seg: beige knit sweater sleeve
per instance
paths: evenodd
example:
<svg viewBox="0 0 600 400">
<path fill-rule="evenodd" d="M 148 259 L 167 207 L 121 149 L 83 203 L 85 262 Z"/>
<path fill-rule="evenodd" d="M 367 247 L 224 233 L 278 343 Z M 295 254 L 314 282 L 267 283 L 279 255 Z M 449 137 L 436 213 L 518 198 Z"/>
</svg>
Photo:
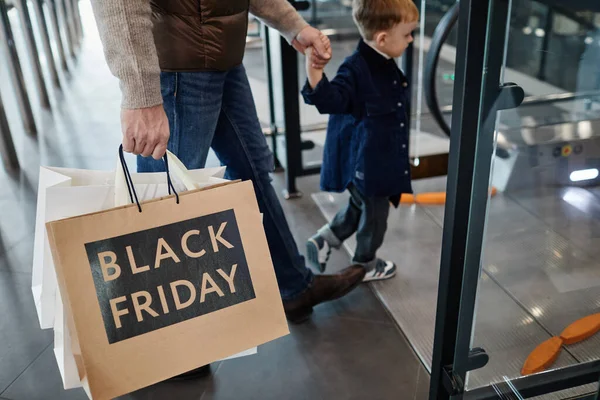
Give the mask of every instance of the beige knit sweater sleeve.
<svg viewBox="0 0 600 400">
<path fill-rule="evenodd" d="M 277 30 L 283 35 L 290 44 L 300 31 L 308 25 L 306 21 L 302 18 L 288 0 L 250 0 L 250 12 L 268 26 Z"/>
<path fill-rule="evenodd" d="M 122 107 L 130 109 L 150 107 L 163 103 L 160 89 L 160 69 L 152 32 L 151 8 L 148 0 L 93 0 L 91 1 L 107 63 L 112 73 L 119 79 L 122 96 Z M 279 31 L 290 42 L 307 24 L 287 0 L 250 0 L 250 12 L 268 25 Z"/>
</svg>

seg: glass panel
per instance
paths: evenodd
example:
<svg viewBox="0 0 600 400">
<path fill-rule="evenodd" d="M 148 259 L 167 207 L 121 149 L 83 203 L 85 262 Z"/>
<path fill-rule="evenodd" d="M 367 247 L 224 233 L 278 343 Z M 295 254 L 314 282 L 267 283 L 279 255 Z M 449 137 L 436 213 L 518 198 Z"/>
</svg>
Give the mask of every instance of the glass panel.
<svg viewBox="0 0 600 400">
<path fill-rule="evenodd" d="M 576 398 L 580 400 L 599 400 L 595 397 L 599 389 L 597 382 L 594 384 L 586 385 L 560 391 L 545 395 L 534 397 L 533 400 L 560 399 L 574 399 Z M 523 392 L 519 390 L 511 380 L 506 377 L 505 376 L 503 382 L 496 383 L 492 384 L 492 388 L 497 395 L 497 399 L 508 400 L 520 400 L 526 398 Z M 581 393 L 587 394 L 582 398 Z"/>
<path fill-rule="evenodd" d="M 484 348 L 490 357 L 489 365 L 468 374 L 467 388 L 472 389 L 493 384 L 501 398 L 521 398 L 515 379 L 549 370 L 560 369 L 600 358 L 600 313 L 600 269 L 597 264 L 600 251 L 600 29 L 598 14 L 572 11 L 554 8 L 528 0 L 512 0 L 503 81 L 518 83 L 525 90 L 526 100 L 522 107 L 498 113 L 495 144 L 500 150 L 493 157 L 484 241 L 472 346 Z M 560 399 L 596 391 L 597 383 L 541 398 Z"/>
<path fill-rule="evenodd" d="M 430 120 L 424 107 L 424 101 L 422 97 L 422 91 L 415 89 L 422 86 L 424 63 L 428 48 L 428 40 L 436 25 L 429 22 L 429 9 L 433 9 L 432 18 L 438 21 L 454 0 L 447 0 L 437 3 L 431 7 L 423 0 L 415 2 L 419 8 L 426 7 L 421 18 L 421 25 L 414 34 L 415 40 L 412 77 L 413 81 L 413 91 L 411 125 L 413 132 L 425 132 L 425 135 L 412 135 L 410 145 L 412 157 L 418 161 L 418 157 L 423 154 L 448 152 L 447 143 L 432 139 L 431 135 L 438 137 L 444 135 L 440 128 Z M 353 53 L 357 46 L 360 36 L 352 17 L 352 0 L 312 0 L 310 9 L 301 13 L 308 22 L 320 29 L 330 37 L 333 51 L 333 60 L 325 67 L 325 73 L 332 78 L 346 58 Z M 322 158 L 322 151 L 324 143 L 328 116 L 319 114 L 316 108 L 305 104 L 301 100 L 300 110 L 303 139 L 312 141 L 315 145 L 314 149 L 303 152 L 303 157 L 306 164 L 318 163 Z M 299 83 L 300 89 L 305 84 L 306 76 L 304 58 L 299 56 Z M 452 85 L 446 82 L 444 105 L 451 101 Z M 401 60 L 397 60 L 398 64 L 402 64 Z"/>
<path fill-rule="evenodd" d="M 346 58 L 351 55 L 356 48 L 360 35 L 353 22 L 351 5 L 351 1 L 341 0 L 310 0 L 311 7 L 301 13 L 308 22 L 321 30 L 330 37 L 332 48 L 332 59 L 325 69 L 325 74 L 331 79 L 336 75 L 337 71 Z M 303 140 L 312 142 L 316 145 L 312 150 L 304 151 L 303 155 L 304 165 L 320 164 L 323 154 L 328 115 L 321 115 L 315 107 L 307 105 L 300 99 L 300 112 Z M 306 81 L 305 57 L 299 55 L 298 59 L 299 77 L 299 86 L 301 90 Z"/>
</svg>

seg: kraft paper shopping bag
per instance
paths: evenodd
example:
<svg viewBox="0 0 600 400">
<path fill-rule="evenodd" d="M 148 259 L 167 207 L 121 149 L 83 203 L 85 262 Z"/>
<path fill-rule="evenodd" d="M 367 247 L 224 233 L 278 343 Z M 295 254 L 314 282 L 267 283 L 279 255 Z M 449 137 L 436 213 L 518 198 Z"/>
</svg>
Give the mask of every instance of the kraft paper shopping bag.
<svg viewBox="0 0 600 400">
<path fill-rule="evenodd" d="M 54 269 L 45 231 L 45 223 L 49 221 L 108 209 L 127 202 L 126 190 L 121 190 L 115 198 L 115 186 L 124 186 L 120 181 L 121 169 L 120 163 L 115 171 L 100 171 L 45 167 L 41 167 L 40 172 L 35 230 L 32 275 L 32 291 L 40 325 L 44 329 L 53 328 L 55 313 L 55 299 L 57 287 Z M 148 174 L 132 174 L 140 200 L 147 200 L 163 196 L 168 193 L 165 173 L 150 173 Z M 179 175 L 185 183 L 178 184 L 178 190 L 187 190 L 204 187 L 223 182 L 224 167 L 185 171 Z M 183 166 L 172 154 L 172 167 L 178 172 Z"/>
<path fill-rule="evenodd" d="M 43 328 L 54 327 L 54 351 L 65 390 L 80 387 L 86 371 L 78 371 L 72 346 L 73 345 L 64 314 L 64 307 L 56 284 L 54 268 L 45 234 L 45 222 L 63 216 L 69 216 L 107 209 L 128 203 L 127 192 L 125 185 L 123 170 L 119 162 L 115 171 L 97 171 L 57 168 L 41 168 L 38 198 L 38 218 L 36 224 L 36 242 L 34 257 L 32 288 L 40 322 Z M 175 184 L 180 190 L 188 190 L 205 187 L 223 182 L 224 167 L 188 171 L 176 157 L 169 153 L 171 168 L 178 180 Z M 153 173 L 149 174 L 132 174 L 142 200 L 163 196 L 168 193 L 165 173 Z M 232 358 L 255 354 L 258 349 L 252 348 L 230 357 Z M 114 200 L 111 201 L 111 191 L 114 191 Z"/>
<path fill-rule="evenodd" d="M 63 300 L 67 310 L 69 330 L 76 335 L 82 364 L 91 395 L 99 399 L 115 397 L 242 351 L 286 334 L 288 331 L 252 184 L 244 182 L 184 193 L 171 197 L 134 205 L 48 223 L 47 228 Z"/>
</svg>

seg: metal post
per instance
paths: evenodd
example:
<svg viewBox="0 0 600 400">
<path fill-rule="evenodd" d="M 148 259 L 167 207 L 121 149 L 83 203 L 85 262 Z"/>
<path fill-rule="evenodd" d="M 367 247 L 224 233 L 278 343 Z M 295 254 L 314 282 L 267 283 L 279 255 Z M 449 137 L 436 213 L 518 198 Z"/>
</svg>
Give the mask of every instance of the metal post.
<svg viewBox="0 0 600 400">
<path fill-rule="evenodd" d="M 73 31 L 72 20 L 68 11 L 67 2 L 68 4 L 69 0 L 56 0 L 60 15 L 60 19 L 62 20 L 65 31 L 65 35 L 67 40 L 67 46 L 69 54 L 72 58 L 76 58 L 75 46 L 76 48 L 76 43 L 74 40 L 74 35 Z"/>
<path fill-rule="evenodd" d="M 545 32 L 542 43 L 542 47 L 540 57 L 540 62 L 538 74 L 538 79 L 542 80 L 542 81 L 546 80 L 546 68 L 548 49 L 550 37 L 553 28 L 554 12 L 552 8 L 548 7 L 545 24 L 544 28 Z"/>
<path fill-rule="evenodd" d="M 83 31 L 80 11 L 79 4 L 79 0 L 72 0 L 71 2 L 73 18 L 75 27 L 75 34 L 76 32 L 78 46 L 81 46 L 83 35 Z"/>
<path fill-rule="evenodd" d="M 447 368 L 454 365 L 462 286 L 471 197 L 472 177 L 475 162 L 474 158 L 477 139 L 479 107 L 484 67 L 483 58 L 486 43 L 482 39 L 485 35 L 490 1 L 482 0 L 461 0 L 459 7 L 458 37 L 453 105 L 457 111 L 453 113 L 452 130 L 450 137 L 450 148 L 447 184 L 447 198 L 445 212 L 440 272 L 429 400 L 446 400 L 457 393 L 456 388 L 465 382 L 455 382 L 454 378 Z"/>
<path fill-rule="evenodd" d="M 5 0 L 0 0 L 0 39 L 6 46 L 8 53 L 8 64 L 9 70 L 14 86 L 18 104 L 25 131 L 33 135 L 37 134 L 37 129 L 30 101 L 27 93 L 24 79 L 21 67 L 8 14 L 7 6 Z"/>
<path fill-rule="evenodd" d="M 459 15 L 459 47 L 457 51 L 456 80 L 453 103 L 459 107 L 453 114 L 448 182 L 448 194 L 444 224 L 444 230 L 434 351 L 434 361 L 432 367 L 432 389 L 437 397 L 429 398 L 461 398 L 464 391 L 467 373 L 486 365 L 489 358 L 483 349 L 471 349 L 471 344 L 481 264 L 481 259 L 487 208 L 492 157 L 494 153 L 494 134 L 498 110 L 512 108 L 520 105 L 524 97 L 523 89 L 514 84 L 500 84 L 504 54 L 509 4 L 509 0 L 491 0 L 487 1 L 461 0 Z M 437 374 L 433 380 L 433 370 Z"/>
<path fill-rule="evenodd" d="M 278 145 L 277 141 L 278 137 L 278 128 L 276 123 L 274 99 L 274 93 L 272 72 L 269 28 L 263 24 L 262 26 L 263 54 L 266 71 L 268 87 L 269 107 L 270 131 L 271 131 L 272 149 L 274 157 L 275 170 L 279 171 L 283 169 L 280 161 L 278 157 Z"/>
<path fill-rule="evenodd" d="M 47 0 L 47 7 L 50 14 L 51 19 L 51 23 L 54 35 L 58 50 L 60 62 L 63 70 L 67 73 L 69 70 L 65 50 L 65 46 L 62 38 L 59 19 L 58 15 L 59 11 L 57 7 L 57 0 Z"/>
<path fill-rule="evenodd" d="M 298 61 L 296 51 L 288 44 L 284 41 L 280 41 L 281 63 L 283 67 L 282 76 L 283 101 L 286 147 L 286 187 L 285 195 L 286 199 L 301 197 L 296 185 L 296 178 L 302 174 L 303 167 L 302 162 L 302 152 L 301 127 L 298 95 L 299 91 L 298 78 Z"/>
<path fill-rule="evenodd" d="M 319 23 L 318 19 L 317 0 L 311 0 L 311 22 L 310 20 L 311 25 L 315 26 Z"/>
<path fill-rule="evenodd" d="M 71 33 L 75 52 L 79 51 L 80 44 L 75 13 L 72 0 L 65 0 L 66 14 L 69 20 L 70 32 Z"/>
<path fill-rule="evenodd" d="M 60 88 L 60 81 L 54 58 L 50 41 L 48 26 L 46 22 L 45 15 L 43 7 L 43 0 L 32 0 L 34 6 L 36 18 L 41 37 L 47 64 L 50 70 L 51 77 L 54 84 L 57 88 Z"/>
<path fill-rule="evenodd" d="M 0 155 L 7 170 L 15 170 L 19 169 L 19 162 L 17 157 L 8 122 L 1 97 L 0 97 Z M 4 4 L 4 1 L 0 2 Z"/>
<path fill-rule="evenodd" d="M 482 106 L 480 112 L 474 164 L 472 189 L 466 252 L 464 260 L 464 271 L 455 356 L 454 374 L 464 381 L 467 373 L 480 367 L 474 367 L 470 355 L 478 286 L 481 269 L 482 250 L 485 233 L 492 157 L 494 153 L 494 136 L 498 111 L 518 107 L 524 99 L 524 90 L 515 84 L 502 84 L 501 77 L 506 45 L 510 0 L 490 0 L 490 14 L 486 39 L 485 66 L 485 72 L 482 76 L 483 86 L 481 97 Z"/>
<path fill-rule="evenodd" d="M 29 57 L 32 67 L 36 87 L 39 97 L 40 103 L 43 108 L 50 108 L 50 102 L 38 54 L 38 50 L 34 35 L 32 23 L 27 3 L 27 0 L 16 0 L 15 4 L 19 12 L 23 32 Z"/>
<path fill-rule="evenodd" d="M 414 46 L 411 42 L 403 54 L 401 61 L 402 61 L 402 69 L 408 81 L 409 85 L 410 94 L 408 97 L 408 104 L 406 104 L 407 121 L 407 125 L 410 132 L 411 122 L 411 114 L 412 110 L 411 106 L 412 102 L 413 84 L 413 74 Z"/>
</svg>

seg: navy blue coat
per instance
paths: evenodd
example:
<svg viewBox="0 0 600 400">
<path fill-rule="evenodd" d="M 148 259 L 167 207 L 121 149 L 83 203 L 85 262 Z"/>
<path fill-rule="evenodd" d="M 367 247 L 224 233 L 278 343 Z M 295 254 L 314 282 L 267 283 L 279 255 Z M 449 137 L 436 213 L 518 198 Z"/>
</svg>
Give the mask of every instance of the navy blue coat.
<svg viewBox="0 0 600 400">
<path fill-rule="evenodd" d="M 320 82 L 313 90 L 307 82 L 302 91 L 305 103 L 316 106 L 320 114 L 330 114 L 321 172 L 321 189 L 325 191 L 343 192 L 352 182 L 365 197 L 388 197 L 396 198 L 395 204 L 402 193 L 412 193 L 408 147 L 408 128 L 406 106 L 410 100 L 407 80 L 393 59 L 387 59 L 361 40 L 356 51 L 344 61 L 334 79 L 330 82 L 325 75 Z"/>
</svg>

